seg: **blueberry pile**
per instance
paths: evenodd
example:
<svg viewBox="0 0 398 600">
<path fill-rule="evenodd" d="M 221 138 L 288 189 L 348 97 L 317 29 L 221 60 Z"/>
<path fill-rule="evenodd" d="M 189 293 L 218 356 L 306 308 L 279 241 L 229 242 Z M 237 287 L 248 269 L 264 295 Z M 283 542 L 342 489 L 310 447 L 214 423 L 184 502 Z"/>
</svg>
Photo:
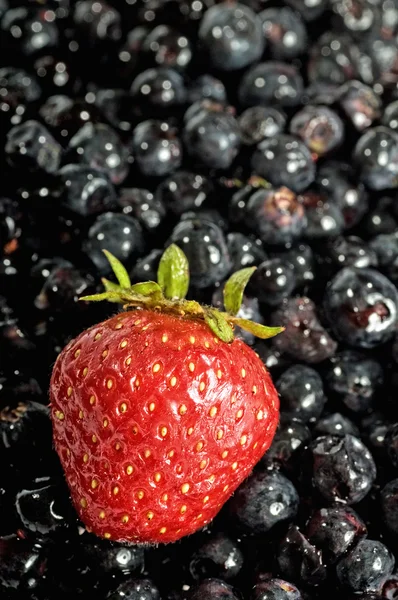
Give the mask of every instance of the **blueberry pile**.
<svg viewBox="0 0 398 600">
<path fill-rule="evenodd" d="M 398 598 L 398 434 L 398 0 L 243 0 L 239 3 L 201 0 L 0 0 L 0 174 L 0 596 L 2 600 L 211 600 L 392 600 Z M 174 241 L 190 258 L 192 298 L 218 306 L 222 305 L 221 285 L 234 270 L 251 265 L 259 266 L 246 291 L 240 315 L 271 325 L 285 325 L 285 333 L 266 343 L 242 332 L 270 370 L 281 398 L 281 422 L 271 448 L 210 526 L 176 544 L 150 548 L 127 546 L 96 539 L 77 521 L 51 439 L 47 392 L 52 365 L 61 349 L 83 329 L 114 313 L 114 307 L 77 302 L 79 297 L 99 291 L 100 278 L 111 275 L 102 249 L 106 248 L 126 265 L 134 282 L 155 278 L 161 251 Z"/>
</svg>

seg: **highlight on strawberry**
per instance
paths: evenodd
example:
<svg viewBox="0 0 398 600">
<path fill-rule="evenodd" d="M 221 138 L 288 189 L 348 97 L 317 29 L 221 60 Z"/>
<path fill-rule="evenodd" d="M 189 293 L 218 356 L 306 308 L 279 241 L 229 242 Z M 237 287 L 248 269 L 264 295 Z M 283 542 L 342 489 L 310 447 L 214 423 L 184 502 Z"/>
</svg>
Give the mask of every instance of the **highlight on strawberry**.
<svg viewBox="0 0 398 600">
<path fill-rule="evenodd" d="M 234 328 L 238 326 L 263 339 L 278 335 L 284 328 L 265 326 L 237 317 L 245 287 L 255 268 L 245 268 L 232 275 L 223 288 L 225 312 L 186 299 L 189 286 L 189 267 L 186 255 L 175 245 L 171 245 L 164 253 L 160 262 L 157 282 L 150 281 L 131 285 L 127 271 L 115 257 L 105 251 L 118 283 L 103 279 L 105 292 L 80 299 L 87 301 L 108 301 L 122 304 L 125 310 L 83 332 L 66 346 L 56 360 L 51 378 L 50 393 L 54 443 L 62 464 L 76 510 L 88 530 L 103 538 L 139 544 L 150 544 L 175 541 L 201 528 L 212 520 L 270 446 L 278 423 L 279 399 L 268 371 L 256 353 L 242 341 L 234 337 Z"/>
</svg>

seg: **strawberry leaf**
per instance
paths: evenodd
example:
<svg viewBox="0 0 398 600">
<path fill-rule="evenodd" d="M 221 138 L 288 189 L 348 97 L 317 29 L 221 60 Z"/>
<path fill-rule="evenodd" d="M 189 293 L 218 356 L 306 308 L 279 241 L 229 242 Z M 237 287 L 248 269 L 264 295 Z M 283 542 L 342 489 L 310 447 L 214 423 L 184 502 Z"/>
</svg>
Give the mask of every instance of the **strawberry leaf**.
<svg viewBox="0 0 398 600">
<path fill-rule="evenodd" d="M 256 267 L 248 267 L 235 272 L 227 281 L 224 287 L 223 293 L 224 299 L 224 306 L 227 312 L 233 315 L 237 315 L 242 303 L 244 290 L 250 278 L 256 269 Z"/>
<path fill-rule="evenodd" d="M 132 285 L 128 291 L 135 295 L 137 294 L 141 296 L 147 297 L 149 296 L 156 300 L 157 298 L 161 299 L 163 296 L 162 291 L 160 287 L 157 283 L 152 281 L 144 282 Z"/>
<path fill-rule="evenodd" d="M 113 255 L 108 251 L 104 249 L 103 252 L 108 260 L 116 277 L 116 278 L 119 283 L 120 287 L 125 288 L 129 288 L 131 285 L 130 278 L 125 268 L 119 260 Z"/>
<path fill-rule="evenodd" d="M 165 251 L 161 258 L 158 270 L 158 282 L 162 290 L 165 297 L 171 300 L 180 300 L 184 299 L 188 291 L 189 285 L 189 266 L 187 258 L 182 250 L 173 243 Z"/>
<path fill-rule="evenodd" d="M 101 279 L 105 289 L 107 292 L 111 292 L 120 293 L 123 289 L 117 284 L 104 278 Z M 108 301 L 116 303 L 119 301 L 116 299 L 108 299 Z"/>
<path fill-rule="evenodd" d="M 120 296 L 121 295 L 117 292 L 108 291 L 101 293 L 92 295 L 84 296 L 79 298 L 80 301 L 92 301 L 97 302 L 105 300 L 110 301 L 114 301 L 119 302 Z"/>
<path fill-rule="evenodd" d="M 233 321 L 235 325 L 239 326 L 240 328 L 245 330 L 253 334 L 257 337 L 263 339 L 267 339 L 275 336 L 284 331 L 285 327 L 268 327 L 254 322 L 246 319 L 236 318 Z"/>
<path fill-rule="evenodd" d="M 217 309 L 207 308 L 204 313 L 204 318 L 206 323 L 217 337 L 223 341 L 229 343 L 234 340 L 234 335 L 233 331 L 231 327 L 225 318 Z"/>
</svg>

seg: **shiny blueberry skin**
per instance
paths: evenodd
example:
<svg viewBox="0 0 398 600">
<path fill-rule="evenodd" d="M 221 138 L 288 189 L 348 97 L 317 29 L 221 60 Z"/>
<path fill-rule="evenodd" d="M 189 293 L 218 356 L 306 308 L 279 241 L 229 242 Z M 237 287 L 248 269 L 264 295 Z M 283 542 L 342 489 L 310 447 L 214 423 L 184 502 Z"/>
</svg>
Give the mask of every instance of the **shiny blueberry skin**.
<svg viewBox="0 0 398 600">
<path fill-rule="evenodd" d="M 306 50 L 307 41 L 307 33 L 305 25 L 299 14 L 287 6 L 280 8 L 268 8 L 260 13 L 259 16 L 263 24 L 263 31 L 272 57 L 278 60 L 290 60 L 298 56 Z"/>
<path fill-rule="evenodd" d="M 303 365 L 293 365 L 286 370 L 276 382 L 276 387 L 281 399 L 281 411 L 292 418 L 296 418 L 304 422 L 315 421 L 319 418 L 326 402 L 326 398 L 324 394 L 322 380 L 319 374 L 313 368 Z"/>
<path fill-rule="evenodd" d="M 358 81 L 349 81 L 342 86 L 338 92 L 339 98 L 339 103 L 356 129 L 361 132 L 371 126 L 373 122 L 379 119 L 381 115 L 381 109 L 382 105 L 381 98 L 376 94 L 372 88 Z"/>
<path fill-rule="evenodd" d="M 10 9 L 6 12 L 1 22 L 1 29 L 3 38 L 4 50 L 14 53 L 19 52 L 26 56 L 30 57 L 45 52 L 51 52 L 59 41 L 59 31 L 56 19 L 46 18 L 46 12 L 34 7 L 25 7 L 21 6 L 16 8 Z"/>
<path fill-rule="evenodd" d="M 294 272 L 296 280 L 297 287 L 309 284 L 315 279 L 314 266 L 314 259 L 313 252 L 310 246 L 306 244 L 298 244 L 297 246 L 293 246 L 290 250 L 276 254 L 281 258 L 282 258 L 290 264 Z"/>
<path fill-rule="evenodd" d="M 7 158 L 11 165 L 17 169 L 22 169 L 35 172 L 39 171 L 49 174 L 53 174 L 59 169 L 62 153 L 62 148 L 45 127 L 37 121 L 32 120 L 28 120 L 12 128 L 8 133 L 5 147 L 5 151 Z"/>
<path fill-rule="evenodd" d="M 257 471 L 250 476 L 237 490 L 229 503 L 229 510 L 232 522 L 237 522 L 244 530 L 257 534 L 262 534 L 267 532 L 280 522 L 292 520 L 297 513 L 299 498 L 296 490 L 290 480 L 277 471 Z"/>
<path fill-rule="evenodd" d="M 321 324 L 317 316 L 314 303 L 307 297 L 301 297 L 288 299 L 272 316 L 271 322 L 276 325 L 277 322 L 285 327 L 285 331 L 283 336 L 279 336 L 274 339 L 274 345 L 278 350 L 286 353 L 296 359 L 309 363 L 318 363 L 334 355 L 337 348 L 337 344 L 330 336 Z"/>
<path fill-rule="evenodd" d="M 263 35 L 261 19 L 248 7 L 242 4 L 231 4 L 224 2 L 211 7 L 207 10 L 201 22 L 199 30 L 199 39 L 208 56 L 212 66 L 223 71 L 228 71 L 240 69 L 259 59 L 263 53 L 265 40 Z"/>
<path fill-rule="evenodd" d="M 368 212 L 363 221 L 364 230 L 367 235 L 371 237 L 386 234 L 393 233 L 398 229 L 398 224 L 394 208 L 395 204 L 390 196 L 383 196 L 376 202 L 375 207 Z"/>
<path fill-rule="evenodd" d="M 380 492 L 380 503 L 384 521 L 390 531 L 398 534 L 398 479 L 394 479 L 385 485 L 383 489 Z"/>
<path fill-rule="evenodd" d="M 281 303 L 283 299 L 290 296 L 296 284 L 295 279 L 294 272 L 289 263 L 279 258 L 272 258 L 261 263 L 256 270 L 250 280 L 248 288 L 248 293 L 258 298 L 260 302 L 270 306 L 275 306 Z"/>
<path fill-rule="evenodd" d="M 69 211 L 83 217 L 90 216 L 111 210 L 117 207 L 116 193 L 114 188 L 106 173 L 100 170 L 85 165 L 69 164 L 61 168 L 58 174 L 61 182 L 61 187 L 60 191 L 63 206 Z"/>
<path fill-rule="evenodd" d="M 358 141 L 354 150 L 353 159 L 359 171 L 361 180 L 372 190 L 381 190 L 398 187 L 398 133 L 384 126 L 379 126 L 367 130 Z"/>
<path fill-rule="evenodd" d="M 386 126 L 395 131 L 398 131 L 398 100 L 395 100 L 385 107 L 382 119 L 382 124 Z"/>
<path fill-rule="evenodd" d="M 229 273 L 231 269 L 231 261 L 223 232 L 217 225 L 205 219 L 195 218 L 190 218 L 179 222 L 174 229 L 168 243 L 175 243 L 185 252 L 190 264 L 190 270 L 191 282 L 194 287 L 201 288 L 205 288 L 218 282 L 223 280 Z"/>
<path fill-rule="evenodd" d="M 278 109 L 273 107 L 259 106 L 253 106 L 246 109 L 240 116 L 238 120 L 239 124 L 242 142 L 247 145 L 252 145 L 257 144 L 266 138 L 272 137 L 283 132 L 286 122 L 286 116 Z"/>
<path fill-rule="evenodd" d="M 337 565 L 336 571 L 339 582 L 343 587 L 352 592 L 380 592 L 385 578 L 392 574 L 394 568 L 395 560 L 393 556 L 386 546 L 378 541 L 364 539 L 359 542 Z"/>
<path fill-rule="evenodd" d="M 158 267 L 163 251 L 159 249 L 153 249 L 150 253 L 142 258 L 138 259 L 135 263 L 133 268 L 130 273 L 130 276 L 133 283 L 136 283 L 146 281 L 157 281 L 157 273 Z"/>
<path fill-rule="evenodd" d="M 121 16 L 118 11 L 103 0 L 97 3 L 92 0 L 84 0 L 76 3 L 73 15 L 74 21 L 77 28 L 80 32 L 84 41 L 87 45 L 92 47 L 98 44 L 108 42 L 117 42 L 122 37 L 121 26 Z"/>
<path fill-rule="evenodd" d="M 316 436 L 329 435 L 344 437 L 347 433 L 355 437 L 359 437 L 359 431 L 355 424 L 349 419 L 340 413 L 335 412 L 319 419 L 314 428 L 314 432 Z"/>
<path fill-rule="evenodd" d="M 237 232 L 232 232 L 227 235 L 227 244 L 233 265 L 232 271 L 236 271 L 246 267 L 257 266 L 265 260 L 266 260 L 266 255 L 260 240 L 246 236 L 244 234 Z"/>
<path fill-rule="evenodd" d="M 306 535 L 310 542 L 322 552 L 322 557 L 326 565 L 334 564 L 339 559 L 362 538 L 366 536 L 367 532 L 365 524 L 356 512 L 350 507 L 338 504 L 335 504 L 329 507 L 316 510 L 312 515 L 307 524 L 305 529 Z"/>
<path fill-rule="evenodd" d="M 390 460 L 394 467 L 398 467 L 398 423 L 395 423 L 389 427 L 386 434 L 384 444 L 388 454 Z"/>
<path fill-rule="evenodd" d="M 166 25 L 157 25 L 145 38 L 142 47 L 142 52 L 146 54 L 152 64 L 183 70 L 189 65 L 192 57 L 192 49 L 188 38 L 179 32 Z"/>
<path fill-rule="evenodd" d="M 152 109 L 167 110 L 183 103 L 186 98 L 186 91 L 184 81 L 181 75 L 176 71 L 172 69 L 163 67 L 158 67 L 145 70 L 138 74 L 132 83 L 131 90 L 131 94 L 133 98 L 142 108 L 144 114 L 146 114 Z"/>
<path fill-rule="evenodd" d="M 133 132 L 131 143 L 131 148 L 139 169 L 144 175 L 157 177 L 167 175 L 175 170 L 180 166 L 182 159 L 182 146 L 176 130 L 166 122 L 155 120 L 146 120 L 137 125 Z"/>
<path fill-rule="evenodd" d="M 304 233 L 307 240 L 330 238 L 341 234 L 344 228 L 344 218 L 341 208 L 321 189 L 315 185 L 299 195 L 299 200 L 303 205 L 307 220 L 307 226 Z"/>
<path fill-rule="evenodd" d="M 122 583 L 112 592 L 106 598 L 106 600 L 160 600 L 161 597 L 158 589 L 152 581 L 148 579 L 132 579 Z"/>
<path fill-rule="evenodd" d="M 224 104 L 227 104 L 227 94 L 226 89 L 222 81 L 208 74 L 201 75 L 189 84 L 187 88 L 187 100 L 189 104 L 192 104 L 203 99 L 207 99 Z"/>
<path fill-rule="evenodd" d="M 311 445 L 312 465 L 313 463 L 312 481 L 315 488 L 329 502 L 339 501 L 349 504 L 355 504 L 359 502 L 368 494 L 376 477 L 376 467 L 372 455 L 359 439 L 348 434 L 342 437 L 327 435 L 316 438 Z"/>
<path fill-rule="evenodd" d="M 223 581 L 222 579 L 210 578 L 191 588 L 188 598 L 190 600 L 240 600 L 233 587 Z"/>
<path fill-rule="evenodd" d="M 358 74 L 358 58 L 350 36 L 343 33 L 338 33 L 334 31 L 326 31 L 317 41 L 310 51 L 310 57 L 307 66 L 308 77 L 311 82 L 320 81 L 327 84 L 342 84 L 347 81 L 352 80 Z M 303 3 L 305 0 L 298 0 Z"/>
<path fill-rule="evenodd" d="M 386 276 L 396 283 L 398 280 L 398 231 L 395 231 L 390 234 L 381 234 L 370 241 L 369 246 L 376 254 L 380 270 L 383 271 Z"/>
<path fill-rule="evenodd" d="M 47 98 L 45 102 L 40 106 L 39 115 L 49 129 L 60 142 L 68 141 L 78 132 L 82 130 L 87 132 L 87 128 L 83 129 L 88 123 L 97 123 L 101 121 L 102 117 L 97 107 L 93 104 L 89 104 L 84 100 L 79 98 L 73 99 L 65 94 L 56 94 Z"/>
<path fill-rule="evenodd" d="M 281 541 L 277 553 L 277 562 L 281 575 L 289 580 L 299 584 L 310 585 L 317 585 L 326 579 L 327 574 L 325 566 L 322 561 L 322 554 L 320 550 L 315 547 L 295 525 L 291 525 L 286 534 Z"/>
<path fill-rule="evenodd" d="M 263 464 L 268 465 L 279 465 L 285 470 L 294 468 L 311 438 L 311 434 L 309 428 L 300 420 L 293 418 L 283 410 L 278 428 L 272 443 L 269 449 L 265 454 L 262 460 Z"/>
<path fill-rule="evenodd" d="M 151 233 L 155 232 L 159 227 L 165 217 L 166 211 L 163 203 L 148 190 L 139 188 L 121 188 L 118 200 L 118 204 L 122 209 L 123 213 L 134 217 L 138 220 L 145 230 Z"/>
<path fill-rule="evenodd" d="M 239 102 L 243 107 L 262 106 L 268 106 L 273 104 L 284 107 L 292 107 L 297 106 L 300 102 L 303 91 L 303 81 L 299 73 L 296 68 L 288 64 L 274 61 L 267 61 L 269 62 L 259 63 L 248 70 L 243 77 L 239 86 L 238 91 Z"/>
<path fill-rule="evenodd" d="M 301 14 L 304 20 L 310 22 L 320 17 L 325 10 L 327 6 L 327 0 L 314 0 L 314 2 L 307 2 L 304 0 L 288 0 L 288 4 L 291 6 Z"/>
<path fill-rule="evenodd" d="M 298 136 L 301 138 L 311 151 L 320 156 L 327 154 L 339 146 L 343 142 L 344 136 L 344 123 L 336 112 L 325 106 L 307 106 L 295 114 L 290 124 L 289 130 L 291 134 Z"/>
<path fill-rule="evenodd" d="M 376 251 L 362 239 L 356 236 L 341 236 L 329 241 L 326 252 L 328 260 L 330 259 L 334 267 L 338 268 L 345 267 L 353 267 L 362 268 L 375 267 L 379 264 Z"/>
<path fill-rule="evenodd" d="M 238 545 L 231 539 L 224 534 L 217 534 L 196 549 L 189 561 L 189 570 L 194 579 L 199 581 L 210 577 L 220 578 L 227 581 L 236 577 L 242 568 L 244 560 L 243 555 Z"/>
<path fill-rule="evenodd" d="M 208 204 L 213 192 L 213 187 L 211 181 L 208 177 L 190 171 L 178 170 L 176 173 L 163 180 L 156 190 L 156 197 L 165 205 L 166 209 L 175 215 L 179 216 L 188 211 L 196 211 Z"/>
<path fill-rule="evenodd" d="M 0 584 L 6 597 L 11 589 L 32 594 L 39 584 L 46 572 L 46 557 L 42 547 L 32 541 L 24 539 L 20 539 L 15 535 L 5 536 L 0 538 L 0 554 L 2 558 L 0 566 Z"/>
<path fill-rule="evenodd" d="M 346 350 L 336 355 L 332 360 L 332 364 L 326 374 L 326 380 L 329 391 L 338 401 L 343 403 L 347 408 L 355 413 L 360 413 L 365 411 L 372 407 L 373 398 L 383 382 L 383 370 L 379 362 L 372 358 L 354 351 Z"/>
<path fill-rule="evenodd" d="M 353 346 L 361 348 L 373 348 L 388 341 L 394 334 L 397 318 L 398 296 L 396 288 L 384 275 L 373 269 L 361 269 L 348 267 L 341 270 L 327 286 L 324 302 L 324 309 L 331 328 L 336 337 Z"/>
<path fill-rule="evenodd" d="M 263 140 L 257 147 L 252 158 L 251 165 L 255 173 L 269 181 L 275 186 L 285 186 L 296 192 L 301 192 L 311 184 L 315 178 L 315 165 L 310 152 L 303 142 L 291 135 L 283 134 L 270 139 Z"/>
<path fill-rule="evenodd" d="M 253 590 L 250 597 L 250 600 L 302 600 L 302 596 L 296 586 L 289 582 L 279 579 L 274 579 L 274 578 L 267 581 L 263 581 L 254 586 Z"/>
</svg>

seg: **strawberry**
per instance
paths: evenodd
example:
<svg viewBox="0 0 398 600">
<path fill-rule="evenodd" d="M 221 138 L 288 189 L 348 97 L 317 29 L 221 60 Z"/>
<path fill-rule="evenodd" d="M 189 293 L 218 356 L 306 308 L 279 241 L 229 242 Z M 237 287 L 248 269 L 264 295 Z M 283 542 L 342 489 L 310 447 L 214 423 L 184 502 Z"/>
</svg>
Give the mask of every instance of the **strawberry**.
<svg viewBox="0 0 398 600">
<path fill-rule="evenodd" d="M 83 300 L 123 302 L 129 309 L 85 331 L 67 345 L 58 357 L 52 373 L 50 392 L 55 447 L 62 463 L 75 507 L 87 529 L 104 538 L 125 542 L 142 543 L 172 542 L 195 531 L 211 521 L 232 493 L 247 476 L 270 445 L 278 423 L 279 405 L 278 396 L 266 368 L 256 353 L 240 340 L 234 338 L 232 326 L 238 325 L 265 339 L 279 333 L 282 328 L 268 328 L 236 317 L 246 283 L 255 268 L 243 269 L 231 277 L 224 290 L 225 313 L 184 300 L 189 282 L 187 259 L 181 250 L 173 245 L 166 250 L 159 267 L 158 281 L 131 285 L 126 271 L 112 255 L 106 252 L 120 285 L 104 280 L 105 292 Z"/>
</svg>

